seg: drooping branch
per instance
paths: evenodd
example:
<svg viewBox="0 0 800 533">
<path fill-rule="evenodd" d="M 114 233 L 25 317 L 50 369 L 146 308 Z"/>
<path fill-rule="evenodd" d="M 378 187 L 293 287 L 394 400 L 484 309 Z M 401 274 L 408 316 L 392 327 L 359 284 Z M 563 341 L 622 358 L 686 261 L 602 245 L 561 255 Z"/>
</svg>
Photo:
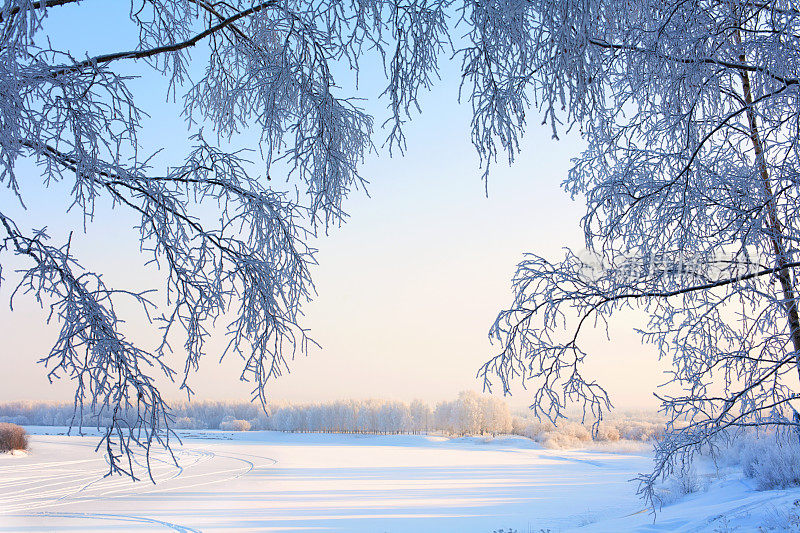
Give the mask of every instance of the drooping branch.
<svg viewBox="0 0 800 533">
<path fill-rule="evenodd" d="M 641 55 L 652 55 L 657 59 L 679 64 L 690 65 L 700 64 L 717 66 L 738 71 L 763 74 L 787 87 L 800 84 L 800 78 L 785 76 L 776 73 L 770 68 L 758 65 L 749 64 L 742 58 L 739 62 L 713 57 L 681 57 L 634 45 L 619 43 L 611 43 L 588 36 L 587 41 L 592 45 L 602 49 L 626 52 Z"/>
<path fill-rule="evenodd" d="M 104 54 L 92 57 L 72 65 L 68 65 L 52 67 L 54 77 L 73 71 L 96 66 L 123 59 L 147 59 L 161 54 L 180 51 L 194 46 L 206 38 L 232 25 L 236 22 L 264 10 L 277 6 L 277 0 L 269 0 L 238 12 L 211 26 L 190 38 L 180 42 L 156 47 L 144 50 L 136 50 Z"/>
<path fill-rule="evenodd" d="M 174 373 L 159 356 L 140 349 L 127 340 L 119 329 L 119 320 L 113 304 L 113 294 L 126 294 L 146 309 L 153 306 L 145 294 L 108 289 L 99 276 L 88 272 L 76 273 L 80 268 L 70 253 L 70 243 L 58 248 L 45 244 L 47 235 L 41 231 L 32 236 L 24 235 L 9 217 L 0 212 L 0 222 L 6 233 L 0 252 L 8 250 L 33 262 L 33 266 L 23 272 L 22 278 L 12 295 L 12 301 L 17 292 L 29 293 L 42 305 L 48 304 L 50 311 L 48 321 L 56 316 L 61 326 L 57 341 L 48 355 L 41 360 L 49 369 L 48 377 L 51 381 L 65 374 L 78 383 L 74 399 L 77 415 L 86 407 L 99 416 L 110 412 L 111 424 L 104 429 L 103 437 L 98 446 L 105 446 L 109 462 L 108 475 L 121 474 L 135 478 L 133 444 L 143 447 L 152 481 L 149 465 L 151 448 L 157 444 L 169 448 L 171 415 L 151 375 L 146 374 L 145 367 L 151 367 L 171 380 Z M 83 420 L 78 416 L 78 426 Z"/>
</svg>

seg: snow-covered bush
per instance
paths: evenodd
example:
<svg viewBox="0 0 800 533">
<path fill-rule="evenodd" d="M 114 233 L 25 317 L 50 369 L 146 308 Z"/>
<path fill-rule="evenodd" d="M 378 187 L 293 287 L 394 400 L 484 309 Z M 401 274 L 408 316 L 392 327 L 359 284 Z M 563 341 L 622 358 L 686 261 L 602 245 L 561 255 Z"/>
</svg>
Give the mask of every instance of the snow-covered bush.
<svg viewBox="0 0 800 533">
<path fill-rule="evenodd" d="M 647 441 L 654 440 L 661 437 L 664 433 L 665 425 L 663 421 L 655 422 L 647 420 L 622 419 L 615 422 L 615 426 L 620 433 L 620 437 L 629 440 Z"/>
<path fill-rule="evenodd" d="M 665 421 L 655 413 L 638 412 L 636 413 L 621 413 L 606 417 L 599 425 L 593 435 L 591 426 L 576 419 L 561 420 L 557 425 L 531 417 L 526 413 L 522 416 L 515 416 L 512 425 L 513 434 L 528 437 L 547 448 L 559 449 L 583 447 L 590 443 L 601 443 L 607 445 L 621 442 L 624 448 L 626 444 L 632 444 L 638 449 L 640 443 L 653 441 L 664 433 Z"/>
<path fill-rule="evenodd" d="M 616 427 L 607 423 L 601 423 L 594 437 L 594 440 L 602 442 L 615 442 L 620 440 L 621 436 L 619 429 Z"/>
<path fill-rule="evenodd" d="M 783 489 L 792 486 L 800 486 L 800 443 L 795 439 L 784 438 L 773 434 L 759 438 L 749 438 L 742 448 L 740 459 L 744 474 L 755 481 L 759 490 Z"/>
<path fill-rule="evenodd" d="M 581 447 L 592 440 L 592 435 L 589 429 L 579 423 L 573 422 L 565 422 L 549 431 L 545 431 L 535 439 L 545 447 L 555 449 Z"/>
<path fill-rule="evenodd" d="M 710 482 L 709 478 L 704 476 L 699 475 L 693 466 L 689 466 L 684 472 L 671 476 L 655 487 L 655 495 L 660 505 L 669 505 L 681 499 L 686 495 L 704 491 L 708 489 Z"/>
<path fill-rule="evenodd" d="M 173 429 L 197 429 L 198 423 L 194 418 L 183 416 L 175 419 L 172 425 Z"/>
<path fill-rule="evenodd" d="M 15 424 L 9 423 L 0 423 L 0 452 L 8 452 L 16 450 L 26 450 L 28 447 L 28 438 L 25 429 Z"/>
<path fill-rule="evenodd" d="M 800 500 L 795 500 L 792 506 L 774 507 L 765 515 L 764 522 L 760 531 L 800 531 Z"/>
<path fill-rule="evenodd" d="M 219 430 L 230 431 L 250 431 L 251 425 L 247 420 L 235 419 L 229 417 L 225 417 L 227 418 L 221 422 L 219 426 Z"/>
<path fill-rule="evenodd" d="M 708 442 L 700 454 L 695 456 L 691 464 L 695 465 L 701 460 L 713 465 L 716 477 L 724 477 L 733 472 L 740 472 L 754 481 L 758 490 L 783 489 L 794 486 L 800 486 L 800 444 L 797 433 L 793 430 L 769 430 L 748 428 L 736 430 L 731 429 L 721 432 Z M 692 467 L 689 474 L 675 478 L 692 492 L 691 487 L 693 482 Z"/>
</svg>

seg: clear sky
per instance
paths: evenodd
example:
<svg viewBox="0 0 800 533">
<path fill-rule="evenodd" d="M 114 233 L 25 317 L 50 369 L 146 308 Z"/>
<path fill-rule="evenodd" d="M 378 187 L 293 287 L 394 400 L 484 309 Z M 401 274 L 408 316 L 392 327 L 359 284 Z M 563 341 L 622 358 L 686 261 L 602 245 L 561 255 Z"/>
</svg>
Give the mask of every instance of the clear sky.
<svg viewBox="0 0 800 533">
<path fill-rule="evenodd" d="M 574 134 L 556 142 L 533 114 L 522 152 L 514 166 L 495 164 L 486 197 L 476 154 L 469 141 L 470 106 L 457 103 L 458 65 L 444 64 L 441 83 L 422 98 L 423 112 L 407 127 L 408 149 L 404 157 L 372 154 L 363 165 L 362 174 L 370 181 L 368 197 L 363 190 L 354 192 L 345 206 L 351 219 L 316 241 L 319 264 L 313 272 L 319 295 L 305 309 L 307 326 L 321 347 L 293 363 L 291 373 L 272 384 L 272 398 L 300 401 L 372 397 L 437 400 L 453 397 L 459 390 L 482 388 L 475 375 L 479 365 L 495 352 L 486 335 L 497 312 L 511 301 L 510 281 L 515 265 L 527 250 L 558 259 L 563 246 L 581 248 L 583 240 L 578 224 L 584 208 L 579 199 L 574 202 L 558 187 L 582 144 Z M 18 214 L 21 227 L 49 227 L 54 235 L 64 237 L 71 228 L 81 233 L 77 250 L 84 266 L 105 271 L 107 284 L 159 287 L 158 273 L 145 268 L 132 227 L 136 219 L 103 206 L 85 235 L 77 216 L 66 213 L 65 191 L 57 186 L 44 191 L 35 168 L 30 166 L 23 191 L 29 209 L 24 214 L 8 189 L 0 192 L 3 209 Z M 20 295 L 12 313 L 7 306 L 10 283 L 0 288 L 0 369 L 0 401 L 20 399 L 69 400 L 73 385 L 66 380 L 48 385 L 43 367 L 35 363 L 51 346 L 57 329 L 42 324 L 46 313 Z M 642 346 L 631 328 L 644 320 L 631 314 L 618 320 L 608 341 L 600 333 L 591 336 L 590 369 L 608 389 L 620 407 L 653 407 L 652 388 L 662 381 L 652 347 Z M 64 42 L 76 55 L 131 48 L 137 35 L 127 20 L 126 2 L 87 1 L 84 5 L 63 8 L 48 22 L 54 45 Z M 131 84 L 150 116 L 140 137 L 146 149 L 164 148 L 163 161 L 183 152 L 187 130 L 174 105 L 165 102 L 165 84 L 142 67 L 131 64 L 125 67 L 145 76 Z M 218 334 L 193 384 L 200 398 L 245 399 L 251 387 L 238 381 L 239 360 L 232 357 L 217 365 L 224 339 Z M 382 123 L 384 102 L 375 99 L 380 81 L 365 70 L 360 81 L 360 96 L 371 99 L 363 104 Z M 147 337 L 146 324 L 133 322 L 127 326 L 136 334 Z M 511 403 L 525 405 L 525 392 L 518 386 Z M 166 386 L 165 396 L 177 397 L 176 387 Z M 342 71 L 340 84 L 349 85 L 350 73 Z M 376 132 L 376 144 L 381 145 L 383 132 Z"/>
</svg>

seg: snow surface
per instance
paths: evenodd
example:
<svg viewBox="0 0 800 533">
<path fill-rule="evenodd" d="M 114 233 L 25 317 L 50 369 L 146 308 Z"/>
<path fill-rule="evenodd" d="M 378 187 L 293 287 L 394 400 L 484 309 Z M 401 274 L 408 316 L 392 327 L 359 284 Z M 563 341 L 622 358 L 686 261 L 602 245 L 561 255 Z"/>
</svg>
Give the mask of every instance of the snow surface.
<svg viewBox="0 0 800 533">
<path fill-rule="evenodd" d="M 33 434 L 29 456 L 0 455 L 0 531 L 37 531 L 58 529 L 87 531 L 132 530 L 214 531 L 480 532 L 512 528 L 525 533 L 547 528 L 557 532 L 583 526 L 592 531 L 713 531 L 719 524 L 718 515 L 739 516 L 739 523 L 752 525 L 765 518 L 752 510 L 767 510 L 769 502 L 789 505 L 800 496 L 798 491 L 756 492 L 739 478 L 665 508 L 655 524 L 635 495 L 635 484 L 628 480 L 651 467 L 650 457 L 585 451 L 546 450 L 521 437 L 448 439 L 428 436 L 393 436 L 201 431 L 186 432 L 183 445 L 175 447 L 180 469 L 170 464 L 166 455 L 159 453 L 152 465 L 157 484 L 103 477 L 105 463 L 102 454 L 94 452 L 97 436 L 43 435 L 58 428 L 28 428 Z"/>
</svg>

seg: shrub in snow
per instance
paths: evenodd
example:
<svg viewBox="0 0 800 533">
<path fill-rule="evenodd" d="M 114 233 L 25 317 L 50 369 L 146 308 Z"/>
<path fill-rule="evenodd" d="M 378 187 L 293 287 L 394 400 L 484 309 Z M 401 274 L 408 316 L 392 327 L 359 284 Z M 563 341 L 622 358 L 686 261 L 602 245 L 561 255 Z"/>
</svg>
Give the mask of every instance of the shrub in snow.
<svg viewBox="0 0 800 533">
<path fill-rule="evenodd" d="M 221 422 L 219 426 L 219 430 L 230 431 L 250 431 L 251 425 L 247 420 L 233 419 L 227 419 L 227 418 Z"/>
<path fill-rule="evenodd" d="M 775 431 L 734 430 L 719 433 L 710 444 L 710 448 L 703 454 L 712 458 L 717 467 L 741 469 L 745 476 L 754 480 L 759 490 L 781 489 L 800 485 L 800 444 L 797 433 L 793 430 Z"/>
<path fill-rule="evenodd" d="M 740 458 L 744 474 L 755 481 L 759 490 L 783 489 L 792 486 L 800 485 L 800 443 L 795 439 L 785 438 L 775 435 L 759 437 L 747 440 L 742 448 Z"/>
<path fill-rule="evenodd" d="M 0 423 L 0 452 L 8 452 L 16 450 L 26 450 L 28 447 L 28 439 L 26 431 L 21 427 L 15 424 L 9 423 Z"/>
<path fill-rule="evenodd" d="M 698 475 L 694 467 L 690 466 L 686 470 L 667 479 L 659 485 L 654 488 L 655 496 L 660 505 L 669 505 L 681 499 L 687 495 L 707 490 L 710 482 L 708 478 Z"/>
<path fill-rule="evenodd" d="M 631 443 L 642 443 L 654 440 L 663 434 L 665 421 L 652 413 L 620 413 L 622 414 L 607 417 L 599 424 L 593 436 L 591 426 L 570 419 L 562 420 L 556 426 L 550 422 L 518 416 L 514 417 L 512 425 L 512 433 L 530 438 L 545 447 L 557 449 L 585 447 L 589 442 L 600 443 L 606 445 L 622 441 L 623 448 Z M 629 449 L 639 451 L 642 447 L 636 446 Z"/>
<path fill-rule="evenodd" d="M 558 449 L 580 447 L 592 441 L 591 431 L 583 425 L 572 422 L 562 422 L 551 431 L 547 431 L 537 437 L 537 441 L 547 448 Z"/>
<path fill-rule="evenodd" d="M 615 442 L 620 440 L 620 433 L 619 429 L 613 426 L 606 423 L 604 423 L 599 426 L 595 436 L 593 440 L 604 442 Z"/>
<path fill-rule="evenodd" d="M 183 416 L 185 417 L 179 417 L 174 420 L 172 424 L 172 429 L 200 429 L 197 427 L 198 423 L 192 418 Z"/>
<path fill-rule="evenodd" d="M 620 433 L 621 438 L 628 440 L 647 441 L 654 440 L 660 438 L 664 433 L 665 426 L 663 422 L 655 422 L 647 420 L 623 419 L 616 422 L 616 427 Z"/>
<path fill-rule="evenodd" d="M 761 531 L 800 531 L 800 500 L 795 500 L 792 506 L 774 507 L 765 515 Z"/>
</svg>

